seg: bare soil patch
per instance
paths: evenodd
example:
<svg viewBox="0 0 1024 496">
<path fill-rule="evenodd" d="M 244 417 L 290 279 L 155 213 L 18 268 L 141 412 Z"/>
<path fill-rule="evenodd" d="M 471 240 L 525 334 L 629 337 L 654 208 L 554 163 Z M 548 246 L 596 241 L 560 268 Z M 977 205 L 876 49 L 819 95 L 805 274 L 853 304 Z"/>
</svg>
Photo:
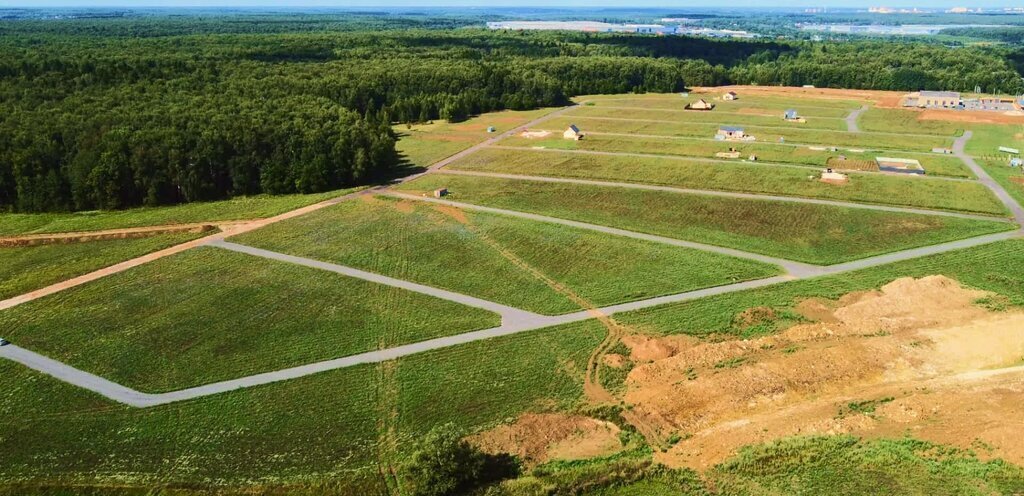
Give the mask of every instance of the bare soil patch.
<svg viewBox="0 0 1024 496">
<path fill-rule="evenodd" d="M 33 246 L 49 244 L 65 244 L 104 240 L 125 239 L 134 239 L 172 233 L 200 233 L 216 231 L 218 224 L 227 227 L 243 224 L 251 221 L 187 224 L 153 226 L 67 233 L 41 234 L 6 237 L 0 238 L 0 247 L 12 247 Z"/>
<path fill-rule="evenodd" d="M 1019 124 L 1024 123 L 1024 114 L 980 111 L 968 111 L 933 109 L 927 109 L 919 112 L 918 120 L 928 120 L 958 122 L 975 123 L 1008 124 Z"/>
<path fill-rule="evenodd" d="M 552 131 L 541 130 L 539 131 L 524 131 L 520 134 L 523 138 L 532 139 L 541 139 L 546 138 L 552 134 Z"/>
<path fill-rule="evenodd" d="M 529 413 L 521 416 L 513 423 L 499 426 L 468 438 L 469 442 L 490 453 L 510 453 L 518 456 L 528 465 L 534 465 L 552 460 L 575 460 L 610 455 L 620 451 L 623 447 L 619 438 L 620 428 L 612 423 L 578 415 L 569 415 L 558 413 Z"/>
<path fill-rule="evenodd" d="M 837 300 L 810 299 L 798 303 L 796 312 L 813 322 L 796 325 L 778 334 L 757 339 L 699 342 L 672 337 L 662 338 L 627 337 L 622 341 L 641 357 L 627 378 L 624 399 L 634 414 L 665 436 L 678 432 L 684 439 L 655 458 L 666 464 L 704 469 L 725 459 L 742 446 L 788 435 L 846 433 L 868 436 L 900 435 L 909 431 L 916 436 L 970 448 L 982 440 L 994 455 L 1024 463 L 1024 450 L 1016 440 L 1024 438 L 1024 403 L 1019 401 L 1024 384 L 1024 311 L 994 312 L 975 304 L 992 294 L 963 287 L 945 276 L 897 279 L 877 291 L 851 293 Z M 736 315 L 736 323 L 746 323 L 770 316 L 759 307 Z"/>
</svg>

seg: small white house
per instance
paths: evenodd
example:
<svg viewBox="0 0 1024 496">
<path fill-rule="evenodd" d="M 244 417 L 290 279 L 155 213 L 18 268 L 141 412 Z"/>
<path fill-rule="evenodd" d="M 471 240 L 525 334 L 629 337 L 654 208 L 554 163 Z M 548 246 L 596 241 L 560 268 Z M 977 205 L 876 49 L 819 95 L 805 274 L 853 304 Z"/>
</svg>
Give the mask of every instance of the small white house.
<svg viewBox="0 0 1024 496">
<path fill-rule="evenodd" d="M 748 138 L 743 128 L 734 126 L 721 126 L 716 133 L 715 139 L 720 140 L 736 141 L 737 140 L 747 140 Z"/>
<path fill-rule="evenodd" d="M 577 141 L 583 139 L 584 135 L 580 130 L 575 124 L 571 124 L 562 135 L 566 139 Z"/>
<path fill-rule="evenodd" d="M 738 99 L 738 94 L 732 91 L 729 91 L 722 96 L 722 99 L 726 101 L 733 101 Z"/>
<path fill-rule="evenodd" d="M 450 193 L 449 192 L 447 188 L 439 188 L 434 191 L 433 194 L 435 198 L 441 198 L 446 196 Z"/>
</svg>

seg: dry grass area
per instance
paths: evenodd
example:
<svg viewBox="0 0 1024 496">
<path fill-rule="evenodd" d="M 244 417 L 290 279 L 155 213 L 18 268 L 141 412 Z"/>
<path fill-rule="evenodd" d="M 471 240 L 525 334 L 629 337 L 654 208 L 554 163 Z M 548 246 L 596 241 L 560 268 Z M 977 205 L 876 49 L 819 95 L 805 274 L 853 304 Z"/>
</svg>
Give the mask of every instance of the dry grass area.
<svg viewBox="0 0 1024 496">
<path fill-rule="evenodd" d="M 631 336 L 624 339 L 633 367 L 626 380 L 624 400 L 634 414 L 659 427 L 662 436 L 680 440 L 655 459 L 669 465 L 705 469 L 728 458 L 740 447 L 792 435 L 847 434 L 870 437 L 899 436 L 908 432 L 917 438 L 969 448 L 985 447 L 985 454 L 1016 463 L 1024 462 L 1024 447 L 1017 441 L 1024 436 L 1024 423 L 1006 420 L 1024 418 L 1024 405 L 1019 400 L 1024 388 L 1024 312 L 995 310 L 1004 303 L 991 293 L 965 288 L 942 275 L 899 279 L 876 291 L 851 293 L 835 301 L 816 299 L 802 302 L 797 309 L 807 321 L 775 335 L 747 340 L 703 340 L 680 336 L 657 338 Z M 752 308 L 736 316 L 737 322 L 753 326 L 777 318 L 771 308 Z"/>
<path fill-rule="evenodd" d="M 496 453 L 510 453 L 518 457 L 529 465 L 534 465 L 553 460 L 578 460 L 614 454 L 622 450 L 623 445 L 619 438 L 620 428 L 613 423 L 579 415 L 572 415 L 561 413 L 526 413 L 510 424 L 500 425 L 490 430 L 470 437 L 469 441 L 487 452 Z"/>
</svg>

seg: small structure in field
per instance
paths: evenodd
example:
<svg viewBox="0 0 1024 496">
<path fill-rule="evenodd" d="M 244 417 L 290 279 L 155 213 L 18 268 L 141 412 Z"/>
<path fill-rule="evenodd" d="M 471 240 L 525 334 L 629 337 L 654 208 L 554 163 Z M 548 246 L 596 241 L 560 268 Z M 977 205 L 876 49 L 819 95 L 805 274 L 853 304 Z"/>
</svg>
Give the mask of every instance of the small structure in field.
<svg viewBox="0 0 1024 496">
<path fill-rule="evenodd" d="M 487 128 L 487 132 L 490 133 L 494 133 L 496 132 L 496 128 L 493 126 L 491 126 Z"/>
<path fill-rule="evenodd" d="M 449 190 L 446 188 L 440 188 L 435 190 L 434 189 L 433 196 L 436 198 L 441 198 L 446 196 L 449 194 Z"/>
<path fill-rule="evenodd" d="M 729 151 L 725 152 L 718 152 L 714 155 L 717 158 L 736 159 L 739 158 L 741 153 L 733 147 L 730 147 Z"/>
<path fill-rule="evenodd" d="M 885 172 L 920 175 L 924 175 L 925 171 L 918 160 L 914 159 L 908 159 L 885 157 L 876 157 L 876 162 L 880 171 Z"/>
<path fill-rule="evenodd" d="M 903 105 L 907 107 L 932 108 L 945 108 L 949 109 L 958 108 L 962 108 L 963 102 L 962 98 L 959 92 L 945 91 L 922 91 L 909 94 L 904 97 Z"/>
<path fill-rule="evenodd" d="M 846 184 L 849 180 L 849 176 L 845 174 L 839 173 L 830 168 L 823 170 L 820 179 L 821 182 L 832 184 Z"/>
<path fill-rule="evenodd" d="M 751 154 L 748 159 L 750 161 L 757 161 L 758 159 L 756 155 L 755 154 Z"/>
<path fill-rule="evenodd" d="M 1020 153 L 1019 149 L 1003 146 L 999 146 L 998 149 L 999 152 L 1013 154 L 1020 154 Z"/>
<path fill-rule="evenodd" d="M 806 119 L 798 115 L 797 111 L 794 109 L 789 109 L 784 112 L 784 120 L 788 122 L 795 122 L 802 123 L 806 122 Z"/>
<path fill-rule="evenodd" d="M 709 103 L 703 99 L 699 99 L 695 101 L 687 104 L 684 108 L 685 110 L 704 111 L 710 111 L 714 109 L 714 105 Z"/>
<path fill-rule="evenodd" d="M 746 134 L 743 128 L 734 126 L 721 126 L 718 130 L 715 136 L 715 140 L 738 141 L 753 141 L 755 138 Z"/>
<path fill-rule="evenodd" d="M 952 154 L 952 150 L 948 148 L 937 147 L 932 149 L 933 154 L 934 153 L 943 154 Z"/>
<path fill-rule="evenodd" d="M 1010 159 L 1009 163 L 1010 167 L 1016 168 L 1017 167 L 1021 167 L 1024 163 L 1024 159 L 1018 158 L 1019 157 L 1015 157 Z"/>
<path fill-rule="evenodd" d="M 723 101 L 733 101 L 738 99 L 738 94 L 733 91 L 729 91 L 722 96 Z"/>
<path fill-rule="evenodd" d="M 584 134 L 580 130 L 575 124 L 571 124 L 566 130 L 563 134 L 563 138 L 571 140 L 578 141 L 584 138 Z"/>
</svg>

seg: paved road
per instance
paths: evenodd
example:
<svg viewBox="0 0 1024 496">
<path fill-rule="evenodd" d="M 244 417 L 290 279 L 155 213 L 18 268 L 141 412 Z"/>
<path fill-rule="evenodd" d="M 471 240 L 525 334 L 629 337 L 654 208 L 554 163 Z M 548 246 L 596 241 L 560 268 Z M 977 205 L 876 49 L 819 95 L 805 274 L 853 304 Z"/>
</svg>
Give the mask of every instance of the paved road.
<svg viewBox="0 0 1024 496">
<path fill-rule="evenodd" d="M 1010 219 L 983 215 L 905 207 L 900 207 L 809 198 L 781 196 L 774 195 L 707 190 L 645 184 L 543 176 L 482 172 L 467 170 L 444 169 L 436 172 L 444 174 L 486 177 L 556 183 L 567 183 L 608 187 L 615 187 L 718 197 L 811 204 L 840 207 L 903 213 L 942 216 L 978 220 L 1004 222 L 1011 222 Z"/>
<path fill-rule="evenodd" d="M 646 153 L 634 152 L 619 152 L 573 149 L 543 148 L 536 148 L 521 146 L 489 145 L 488 148 L 504 150 L 564 154 L 574 154 L 619 157 L 648 158 L 667 160 L 722 164 L 734 166 L 743 164 L 757 166 L 796 169 L 809 172 L 814 170 L 808 166 L 783 163 L 758 161 L 754 162 L 735 160 Z M 848 171 L 844 173 L 877 175 L 884 174 L 897 180 L 912 181 L 941 181 L 964 182 L 976 182 L 972 179 L 945 176 L 925 175 L 891 174 L 867 171 Z"/>
<path fill-rule="evenodd" d="M 734 257 L 758 261 L 783 267 L 790 274 L 796 276 L 818 274 L 819 266 L 738 250 L 631 231 L 605 226 L 523 212 L 457 202 L 429 197 L 419 196 L 389 191 L 382 193 L 393 197 L 433 203 L 455 207 L 466 210 L 472 210 L 492 213 L 588 230 L 675 246 L 713 252 Z"/>
<path fill-rule="evenodd" d="M 997 197 L 1010 211 L 1014 219 L 1019 225 L 1024 226 L 1024 208 L 997 182 L 969 155 L 965 151 L 965 147 L 968 140 L 973 136 L 973 132 L 968 130 L 960 137 L 955 140 L 953 147 L 953 153 L 965 163 L 976 175 L 979 181 L 991 190 Z"/>
<path fill-rule="evenodd" d="M 431 296 L 468 306 L 493 312 L 501 316 L 503 326 L 515 323 L 519 325 L 532 325 L 531 322 L 542 322 L 543 316 L 498 303 L 446 290 L 386 276 L 354 268 L 297 256 L 289 255 L 221 240 L 209 242 L 209 245 L 236 252 L 332 272 L 355 278 Z"/>
<path fill-rule="evenodd" d="M 845 118 L 847 126 L 847 131 L 851 133 L 859 133 L 861 132 L 858 125 L 858 119 L 862 113 L 868 110 L 868 106 L 865 105 L 860 108 L 853 111 Z"/>
<path fill-rule="evenodd" d="M 608 315 L 618 312 L 755 288 L 788 281 L 787 277 L 777 277 L 700 290 L 648 300 L 558 316 L 537 316 L 542 318 L 531 324 L 509 325 L 440 338 L 314 363 L 166 393 L 150 394 L 134 390 L 14 345 L 0 347 L 0 357 L 14 361 L 68 383 L 94 392 L 119 403 L 141 408 L 150 407 L 213 395 L 250 387 L 299 378 L 313 374 L 363 364 L 382 362 L 414 354 L 552 326 L 591 319 L 600 314 Z"/>
</svg>

